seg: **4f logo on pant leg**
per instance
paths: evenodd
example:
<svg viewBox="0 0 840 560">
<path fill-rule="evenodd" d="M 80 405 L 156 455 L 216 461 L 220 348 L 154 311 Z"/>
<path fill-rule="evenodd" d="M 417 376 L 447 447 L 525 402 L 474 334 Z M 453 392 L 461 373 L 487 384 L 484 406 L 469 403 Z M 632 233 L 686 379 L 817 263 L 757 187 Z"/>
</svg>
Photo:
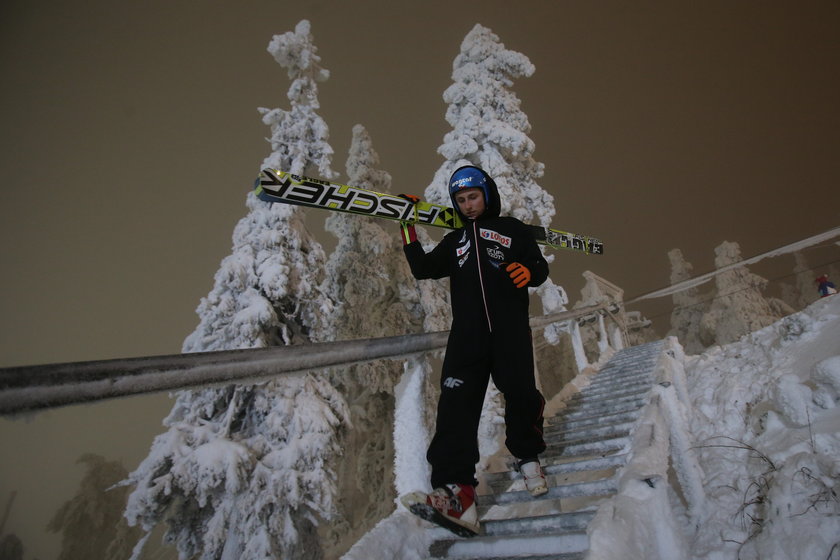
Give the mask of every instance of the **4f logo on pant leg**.
<svg viewBox="0 0 840 560">
<path fill-rule="evenodd" d="M 459 379 L 453 377 L 448 377 L 443 383 L 444 387 L 451 388 L 456 388 L 462 385 L 463 381 Z"/>
</svg>

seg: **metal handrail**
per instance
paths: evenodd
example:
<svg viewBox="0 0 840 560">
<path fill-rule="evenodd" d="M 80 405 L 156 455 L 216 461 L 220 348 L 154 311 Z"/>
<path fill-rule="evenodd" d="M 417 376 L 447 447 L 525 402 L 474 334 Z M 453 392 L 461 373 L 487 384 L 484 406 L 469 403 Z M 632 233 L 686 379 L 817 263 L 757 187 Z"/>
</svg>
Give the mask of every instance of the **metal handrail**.
<svg viewBox="0 0 840 560">
<path fill-rule="evenodd" d="M 0 369 L 0 414 L 4 415 L 120 397 L 226 383 L 255 382 L 281 375 L 301 373 L 329 367 L 341 367 L 383 359 L 397 359 L 446 347 L 449 331 L 387 337 L 273 347 L 82 362 L 13 367 Z M 570 320 L 599 311 L 606 305 L 596 305 L 579 309 L 531 318 L 531 327 L 540 329 L 554 322 Z"/>
</svg>

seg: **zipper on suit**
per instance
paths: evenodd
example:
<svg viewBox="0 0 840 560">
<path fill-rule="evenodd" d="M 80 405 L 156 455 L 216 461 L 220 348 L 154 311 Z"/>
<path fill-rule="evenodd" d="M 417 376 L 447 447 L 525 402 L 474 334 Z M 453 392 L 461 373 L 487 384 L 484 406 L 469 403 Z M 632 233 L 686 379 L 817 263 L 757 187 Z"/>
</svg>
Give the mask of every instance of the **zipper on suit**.
<svg viewBox="0 0 840 560">
<path fill-rule="evenodd" d="M 482 298 L 488 326 L 488 330 L 492 333 L 492 327 L 485 289 L 482 271 L 481 270 L 480 248 L 478 240 L 479 238 L 477 228 L 477 221 L 473 220 L 473 233 L 474 235 L 473 242 L 475 246 L 476 260 Z"/>
</svg>

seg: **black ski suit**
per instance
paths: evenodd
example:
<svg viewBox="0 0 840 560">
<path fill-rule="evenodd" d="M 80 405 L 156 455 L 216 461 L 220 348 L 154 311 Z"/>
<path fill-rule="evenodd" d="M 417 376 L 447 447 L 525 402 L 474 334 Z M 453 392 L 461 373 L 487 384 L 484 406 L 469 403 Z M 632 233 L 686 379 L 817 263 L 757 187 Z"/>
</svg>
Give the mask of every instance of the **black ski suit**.
<svg viewBox="0 0 840 560">
<path fill-rule="evenodd" d="M 548 276 L 548 266 L 528 228 L 513 217 L 499 217 L 498 195 L 493 184 L 492 200 L 483 214 L 475 221 L 464 220 L 467 226 L 449 233 L 428 255 L 417 240 L 403 247 L 413 275 L 418 279 L 449 277 L 453 319 L 441 375 L 441 393 L 437 412 L 436 431 L 427 453 L 432 469 L 431 485 L 435 488 L 451 483 L 475 485 L 475 465 L 479 459 L 477 432 L 483 403 L 490 375 L 505 399 L 506 447 L 517 458 L 534 458 L 546 449 L 543 437 L 543 410 L 545 402 L 535 384 L 532 342 L 529 324 L 529 297 L 527 288 L 516 288 L 504 266 L 517 261 L 531 271 L 530 287 L 541 285 Z"/>
</svg>

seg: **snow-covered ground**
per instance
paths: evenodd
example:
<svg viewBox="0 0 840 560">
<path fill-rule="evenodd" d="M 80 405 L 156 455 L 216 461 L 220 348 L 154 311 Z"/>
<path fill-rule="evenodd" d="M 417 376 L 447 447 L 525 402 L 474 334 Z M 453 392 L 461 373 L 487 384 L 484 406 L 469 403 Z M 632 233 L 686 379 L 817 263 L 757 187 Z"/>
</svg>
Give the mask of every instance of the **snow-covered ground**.
<svg viewBox="0 0 840 560">
<path fill-rule="evenodd" d="M 684 541 L 659 546 L 659 552 L 696 559 L 828 560 L 840 558 L 840 502 L 837 495 L 840 467 L 840 297 L 828 297 L 813 304 L 806 309 L 726 346 L 717 346 L 700 355 L 685 357 L 684 364 L 690 405 L 685 412 L 693 442 L 693 449 L 704 475 L 705 503 L 698 514 L 698 529 L 691 528 L 680 501 L 672 498 L 672 508 L 662 507 L 631 513 L 645 520 L 629 526 L 673 528 L 676 518 Z M 425 558 L 429 541 L 438 536 L 409 514 L 399 510 L 378 525 L 342 558 L 346 559 L 399 558 L 407 560 Z M 650 541 L 650 535 L 617 530 L 612 533 L 639 542 Z"/>
<path fill-rule="evenodd" d="M 785 318 L 730 345 L 714 348 L 685 362 L 692 405 L 692 428 L 705 477 L 708 512 L 692 547 L 693 558 L 714 559 L 819 559 L 840 558 L 840 504 L 837 494 L 840 475 L 840 297 L 822 298 L 801 312 Z"/>
</svg>

